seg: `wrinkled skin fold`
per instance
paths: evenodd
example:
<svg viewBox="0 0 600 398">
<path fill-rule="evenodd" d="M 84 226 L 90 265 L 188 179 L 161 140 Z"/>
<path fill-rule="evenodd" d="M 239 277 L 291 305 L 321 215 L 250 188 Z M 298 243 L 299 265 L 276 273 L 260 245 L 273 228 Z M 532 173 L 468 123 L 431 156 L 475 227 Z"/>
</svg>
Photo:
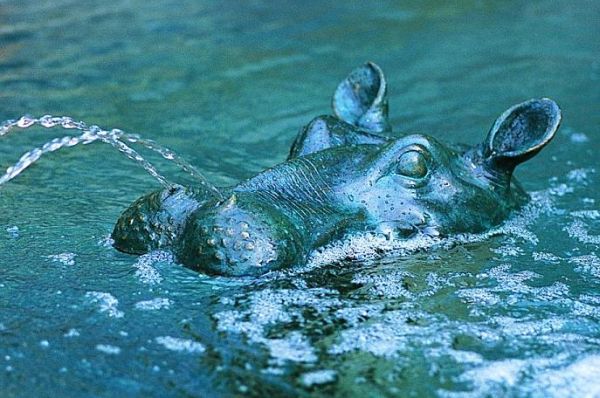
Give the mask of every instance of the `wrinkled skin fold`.
<svg viewBox="0 0 600 398">
<path fill-rule="evenodd" d="M 536 155 L 554 137 L 562 117 L 556 103 L 549 99 L 533 99 L 511 107 L 498 117 L 482 144 L 473 147 L 444 145 L 428 135 L 414 134 L 391 138 L 388 117 L 387 84 L 381 68 L 371 62 L 353 70 L 340 84 L 333 95 L 333 115 L 319 116 L 302 128 L 291 148 L 288 160 L 232 187 L 222 188 L 222 198 L 193 187 L 176 186 L 142 196 L 122 214 L 113 231 L 114 246 L 120 251 L 138 254 L 161 248 L 172 249 L 178 261 L 189 267 L 205 273 L 224 275 L 255 275 L 305 262 L 310 252 L 323 245 L 352 234 L 365 232 L 384 235 L 389 239 L 407 239 L 418 234 L 437 236 L 468 232 L 480 232 L 500 223 L 514 210 L 527 201 L 528 196 L 512 177 L 514 167 Z"/>
</svg>

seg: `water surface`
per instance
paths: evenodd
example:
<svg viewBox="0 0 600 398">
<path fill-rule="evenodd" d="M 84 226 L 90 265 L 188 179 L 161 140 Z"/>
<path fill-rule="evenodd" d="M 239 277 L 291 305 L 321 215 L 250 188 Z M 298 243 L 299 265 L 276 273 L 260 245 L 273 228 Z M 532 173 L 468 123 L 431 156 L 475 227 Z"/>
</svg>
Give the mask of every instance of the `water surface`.
<svg viewBox="0 0 600 398">
<path fill-rule="evenodd" d="M 467 244 L 361 262 L 338 261 L 287 274 L 235 279 L 205 277 L 173 263 L 168 252 L 138 258 L 117 252 L 106 243 L 115 221 L 131 200 L 158 187 L 156 181 L 107 145 L 91 144 L 45 157 L 0 191 L 0 396 L 266 396 L 519 396 L 600 396 L 600 230 L 598 161 L 600 113 L 600 4 L 594 1 L 416 2 L 380 2 L 375 6 L 357 2 L 224 2 L 118 0 L 113 2 L 60 0 L 31 2 L 0 0 L 0 120 L 17 118 L 26 113 L 66 115 L 107 128 L 117 127 L 159 141 L 193 163 L 216 185 L 232 184 L 284 159 L 299 127 L 315 116 L 329 112 L 329 99 L 338 81 L 357 65 L 372 59 L 384 69 L 389 81 L 393 133 L 424 132 L 448 142 L 480 143 L 495 118 L 511 105 L 533 97 L 552 97 L 563 107 L 563 125 L 553 143 L 533 160 L 518 168 L 517 176 L 534 197 L 531 204 L 502 228 L 503 234 Z M 26 151 L 64 133 L 39 129 L 4 137 L 0 142 L 0 166 L 9 167 Z M 190 177 L 168 162 L 148 153 L 148 158 L 173 181 L 190 182 Z M 374 242 L 352 243 L 329 252 L 332 257 L 359 243 L 367 253 Z"/>
</svg>

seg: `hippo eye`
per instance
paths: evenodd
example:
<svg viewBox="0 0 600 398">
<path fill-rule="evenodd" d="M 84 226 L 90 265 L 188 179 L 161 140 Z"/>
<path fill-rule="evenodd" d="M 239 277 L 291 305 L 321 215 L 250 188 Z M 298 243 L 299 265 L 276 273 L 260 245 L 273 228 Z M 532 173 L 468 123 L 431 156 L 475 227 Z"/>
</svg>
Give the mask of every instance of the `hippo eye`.
<svg viewBox="0 0 600 398">
<path fill-rule="evenodd" d="M 425 155 L 419 151 L 415 150 L 412 150 L 405 152 L 399 157 L 398 162 L 396 168 L 397 172 L 402 175 L 408 177 L 415 179 L 422 179 L 427 175 L 428 171 L 427 161 Z"/>
</svg>

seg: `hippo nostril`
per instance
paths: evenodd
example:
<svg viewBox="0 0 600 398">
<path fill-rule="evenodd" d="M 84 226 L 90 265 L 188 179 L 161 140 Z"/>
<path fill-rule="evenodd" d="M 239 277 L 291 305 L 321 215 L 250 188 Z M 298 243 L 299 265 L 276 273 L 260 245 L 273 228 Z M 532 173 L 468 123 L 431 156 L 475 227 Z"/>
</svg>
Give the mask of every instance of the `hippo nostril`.
<svg viewBox="0 0 600 398">
<path fill-rule="evenodd" d="M 384 236 L 386 240 L 391 241 L 397 238 L 402 239 L 408 238 L 418 233 L 419 229 L 415 224 L 409 223 L 403 220 L 396 221 L 388 221 L 380 223 L 377 227 L 375 232 Z"/>
<path fill-rule="evenodd" d="M 421 230 L 421 233 L 426 236 L 433 237 L 431 238 L 436 238 L 441 236 L 441 234 L 437 227 L 433 226 L 427 226 Z"/>
</svg>

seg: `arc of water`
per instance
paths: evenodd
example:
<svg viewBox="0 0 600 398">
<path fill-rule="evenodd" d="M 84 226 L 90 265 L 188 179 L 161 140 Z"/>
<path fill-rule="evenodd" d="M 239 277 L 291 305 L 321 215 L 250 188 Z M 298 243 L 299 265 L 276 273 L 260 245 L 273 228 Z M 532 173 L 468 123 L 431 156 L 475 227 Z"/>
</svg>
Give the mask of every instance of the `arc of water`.
<svg viewBox="0 0 600 398">
<path fill-rule="evenodd" d="M 133 143 L 137 143 L 160 154 L 166 160 L 172 161 L 183 170 L 193 177 L 204 187 L 210 190 L 219 197 L 221 197 L 220 191 L 210 183 L 206 179 L 199 170 L 176 154 L 170 149 L 159 144 L 154 140 L 142 138 L 138 135 L 129 133 L 125 133 L 121 131 L 123 138 L 129 142 Z"/>
<path fill-rule="evenodd" d="M 109 136 L 90 136 L 87 132 L 77 137 L 67 136 L 54 139 L 40 147 L 34 149 L 25 153 L 16 164 L 8 168 L 5 173 L 0 179 L 0 185 L 4 184 L 17 176 L 46 153 L 53 152 L 59 149 L 74 146 L 80 143 L 87 144 L 98 140 L 110 144 L 130 158 L 140 163 L 145 169 L 163 185 L 167 187 L 172 186 L 155 168 L 134 150 Z"/>
<path fill-rule="evenodd" d="M 23 129 L 36 125 L 46 128 L 59 126 L 66 129 L 82 130 L 82 134 L 76 137 L 67 136 L 60 138 L 55 138 L 41 147 L 36 148 L 24 154 L 14 166 L 8 168 L 6 172 L 0 179 L 0 185 L 10 181 L 46 153 L 55 151 L 61 148 L 74 146 L 80 143 L 88 144 L 98 140 L 110 144 L 126 156 L 139 164 L 163 185 L 168 187 L 173 185 L 155 169 L 156 168 L 133 149 L 123 142 L 137 143 L 160 154 L 163 158 L 172 161 L 192 176 L 211 194 L 222 199 L 220 191 L 206 180 L 204 176 L 193 166 L 178 156 L 171 150 L 151 140 L 143 138 L 136 134 L 127 133 L 119 129 L 104 130 L 95 125 L 89 126 L 85 123 L 65 116 L 57 117 L 46 115 L 38 119 L 26 115 L 17 120 L 8 120 L 0 124 L 0 137 L 7 134 L 16 127 Z"/>
</svg>

